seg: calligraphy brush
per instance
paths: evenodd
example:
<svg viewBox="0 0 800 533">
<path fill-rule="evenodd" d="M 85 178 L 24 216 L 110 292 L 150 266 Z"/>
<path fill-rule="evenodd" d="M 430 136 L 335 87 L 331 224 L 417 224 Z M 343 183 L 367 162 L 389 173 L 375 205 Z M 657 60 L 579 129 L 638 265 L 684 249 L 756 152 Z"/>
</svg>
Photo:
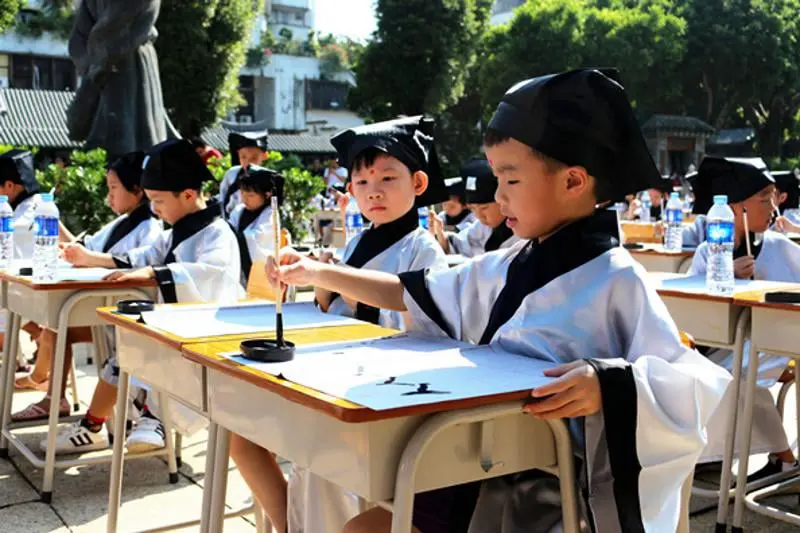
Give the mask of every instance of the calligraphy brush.
<svg viewBox="0 0 800 533">
<path fill-rule="evenodd" d="M 280 218 L 277 195 L 273 194 L 271 198 L 271 204 L 273 221 L 274 254 L 276 266 L 280 267 L 280 253 L 281 235 Z M 282 284 L 279 284 L 278 291 L 276 298 L 276 333 L 277 343 L 279 347 L 284 347 L 284 331 L 282 309 L 283 292 L 282 288 Z"/>
<path fill-rule="evenodd" d="M 751 245 L 749 235 L 749 230 L 748 217 L 746 207 L 743 210 L 743 219 L 745 234 L 746 250 L 748 256 L 752 256 L 751 251 Z"/>
</svg>

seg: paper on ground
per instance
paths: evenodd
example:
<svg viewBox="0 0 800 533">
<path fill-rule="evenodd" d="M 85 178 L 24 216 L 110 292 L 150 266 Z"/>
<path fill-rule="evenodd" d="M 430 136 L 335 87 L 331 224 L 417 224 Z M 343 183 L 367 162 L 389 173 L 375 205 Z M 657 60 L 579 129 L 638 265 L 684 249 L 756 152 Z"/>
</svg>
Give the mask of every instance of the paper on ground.
<svg viewBox="0 0 800 533">
<path fill-rule="evenodd" d="M 543 376 L 544 369 L 555 367 L 556 363 L 531 358 L 504 351 L 498 346 L 475 346 L 447 339 L 424 338 L 407 335 L 400 335 L 392 338 L 298 347 L 293 362 L 271 364 L 254 362 L 243 358 L 239 353 L 223 354 L 229 359 L 258 370 L 376 410 L 380 410 L 486 396 L 532 389 L 552 380 Z M 422 383 L 427 383 L 428 393 L 419 393 Z"/>
<path fill-rule="evenodd" d="M 145 323 L 179 337 L 188 339 L 215 336 L 248 334 L 275 330 L 275 305 L 260 303 L 230 306 L 202 305 L 186 307 L 161 308 L 141 314 Z M 364 324 L 359 321 L 351 318 L 323 313 L 311 303 L 289 303 L 283 305 L 283 320 L 285 330 Z"/>
</svg>

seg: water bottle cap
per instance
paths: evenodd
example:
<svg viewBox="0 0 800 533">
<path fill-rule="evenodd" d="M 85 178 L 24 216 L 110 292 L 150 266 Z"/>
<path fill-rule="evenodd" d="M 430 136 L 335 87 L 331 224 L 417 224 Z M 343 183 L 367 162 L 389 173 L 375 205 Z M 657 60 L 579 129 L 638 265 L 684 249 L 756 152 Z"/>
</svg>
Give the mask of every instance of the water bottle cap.
<svg viewBox="0 0 800 533">
<path fill-rule="evenodd" d="M 53 194 L 49 193 L 43 193 L 40 195 L 43 202 L 53 202 L 54 200 Z"/>
<path fill-rule="evenodd" d="M 6 195 L 0 195 L 0 203 L 8 202 L 8 196 Z"/>
<path fill-rule="evenodd" d="M 714 195 L 713 200 L 715 205 L 720 205 L 725 204 L 725 206 L 728 202 L 728 200 L 727 195 Z"/>
</svg>

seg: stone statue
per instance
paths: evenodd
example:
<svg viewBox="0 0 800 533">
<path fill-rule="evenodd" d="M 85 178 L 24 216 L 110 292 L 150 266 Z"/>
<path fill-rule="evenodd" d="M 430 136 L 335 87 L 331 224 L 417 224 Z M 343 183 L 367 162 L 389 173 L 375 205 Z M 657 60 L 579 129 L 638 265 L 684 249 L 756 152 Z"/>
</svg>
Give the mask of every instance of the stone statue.
<svg viewBox="0 0 800 533">
<path fill-rule="evenodd" d="M 82 80 L 67 114 L 67 123 L 71 139 L 86 142 L 86 148 L 103 147 L 108 153 L 109 160 L 135 150 L 146 150 L 165 139 L 179 136 L 169 121 L 163 102 L 157 55 L 153 43 L 157 36 L 155 25 L 160 9 L 160 0 L 82 0 L 77 7 L 76 16 L 69 42 L 69 53 Z"/>
</svg>

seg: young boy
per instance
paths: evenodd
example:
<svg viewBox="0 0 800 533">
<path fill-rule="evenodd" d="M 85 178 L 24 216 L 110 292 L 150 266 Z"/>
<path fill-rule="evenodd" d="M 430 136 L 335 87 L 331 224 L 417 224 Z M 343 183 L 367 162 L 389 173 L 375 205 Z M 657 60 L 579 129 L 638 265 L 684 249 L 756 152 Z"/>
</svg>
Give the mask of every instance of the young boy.
<svg viewBox="0 0 800 533">
<path fill-rule="evenodd" d="M 228 139 L 233 167 L 227 171 L 220 184 L 219 197 L 219 202 L 222 209 L 223 217 L 228 220 L 233 209 L 241 203 L 241 198 L 238 181 L 246 170 L 249 165 L 261 165 L 267 156 L 267 150 L 268 132 L 266 130 L 256 132 L 230 133 Z"/>
<path fill-rule="evenodd" d="M 314 284 L 382 308 L 408 311 L 407 329 L 477 343 L 499 343 L 507 350 L 563 364 L 546 373 L 555 380 L 530 392 L 534 401 L 523 408 L 537 418 L 554 419 L 570 418 L 577 454 L 584 462 L 577 469 L 586 520 L 597 533 L 625 531 L 676 531 L 682 487 L 705 444 L 705 426 L 730 381 L 730 375 L 681 343 L 678 330 L 645 273 L 625 249 L 619 246 L 616 217 L 603 207 L 633 192 L 660 186 L 660 176 L 650 156 L 625 92 L 610 72 L 584 69 L 522 81 L 507 92 L 490 122 L 483 144 L 499 183 L 496 197 L 516 236 L 525 241 L 445 271 L 392 274 L 353 270 L 314 262 L 286 250 L 279 267 L 268 259 L 268 276 L 275 285 Z M 559 503 L 537 489 L 557 485 L 557 480 L 537 471 L 484 482 L 476 506 L 473 494 L 458 487 L 416 495 L 414 526 L 424 533 L 462 532 L 468 522 L 472 532 L 548 531 L 559 523 Z M 351 522 L 345 532 L 388 532 L 391 514 L 377 507 Z"/>
<path fill-rule="evenodd" d="M 266 257 L 268 251 L 274 249 L 274 241 L 272 219 L 272 210 L 270 206 L 270 201 L 273 194 L 277 196 L 279 204 L 283 201 L 284 177 L 276 171 L 250 165 L 239 181 L 242 203 L 235 208 L 231 214 L 229 222 L 236 233 L 239 240 L 240 256 L 242 267 L 242 273 L 245 286 L 254 261 L 263 261 Z"/>
<path fill-rule="evenodd" d="M 371 269 L 393 274 L 409 270 L 424 269 L 441 270 L 447 268 L 446 258 L 438 244 L 419 224 L 417 208 L 441 202 L 448 195 L 441 176 L 432 133 L 433 120 L 418 116 L 353 128 L 337 134 L 331 141 L 338 153 L 342 166 L 349 170 L 350 181 L 346 186 L 365 217 L 372 223 L 370 227 L 351 241 L 344 251 L 344 267 L 349 271 Z M 297 468 L 290 477 L 290 500 L 289 509 L 292 531 L 328 531 L 325 527 L 341 526 L 358 512 L 356 499 L 327 482 Z M 258 501 L 278 531 L 284 531 L 287 525 L 287 486 L 271 453 L 238 436 L 234 436 L 231 443 L 231 454 Z M 388 327 L 401 329 L 405 326 L 401 313 L 362 304 L 359 300 L 342 297 L 330 290 L 318 289 L 316 295 L 318 304 L 324 312 L 351 316 Z M 314 511 L 320 509 L 316 501 L 325 501 L 326 517 L 317 516 Z M 324 257 L 321 262 L 331 262 L 330 257 Z"/>
<path fill-rule="evenodd" d="M 776 204 L 778 207 L 780 215 L 776 221 L 776 228 L 780 231 L 786 231 L 797 232 L 800 227 L 800 185 L 794 171 L 778 171 L 771 173 L 776 181 L 777 193 Z"/>
<path fill-rule="evenodd" d="M 711 189 L 711 180 L 706 177 L 710 174 L 709 165 L 713 166 L 712 158 L 705 158 L 709 160 L 705 167 L 701 164 L 699 170 L 692 174 L 685 176 L 690 185 L 694 199 L 692 210 L 692 214 L 696 215 L 693 224 L 684 228 L 682 236 L 682 240 L 683 246 L 689 248 L 698 246 L 706 240 L 706 215 L 713 205 L 713 192 Z"/>
<path fill-rule="evenodd" d="M 499 203 L 494 200 L 498 182 L 487 160 L 473 160 L 461 168 L 461 176 L 465 183 L 467 204 L 477 219 L 465 229 L 456 234 L 444 234 L 442 221 L 432 220 L 431 230 L 446 253 L 460 254 L 466 257 L 475 257 L 484 253 L 511 247 L 519 241 L 507 224 L 506 216 L 501 212 Z"/>
<path fill-rule="evenodd" d="M 443 228 L 445 232 L 450 232 L 457 233 L 468 227 L 476 218 L 473 212 L 467 207 L 465 180 L 459 176 L 445 180 L 449 195 L 449 199 L 443 202 L 443 210 L 438 215 L 439 220 L 443 222 Z M 432 212 L 430 216 L 434 216 Z"/>
<path fill-rule="evenodd" d="M 760 158 L 744 159 L 705 157 L 700 171 L 709 182 L 715 195 L 725 194 L 735 217 L 734 227 L 735 235 L 734 270 L 736 278 L 788 282 L 800 282 L 800 247 L 783 235 L 768 229 L 775 210 L 774 200 L 776 191 L 775 181 Z M 792 468 L 797 464 L 788 442 L 779 413 L 768 390 L 784 372 L 789 360 L 784 357 L 759 354 L 759 379 L 754 427 L 752 453 L 770 452 L 769 462 L 765 468 L 750 477 L 751 480 Z M 709 251 L 707 242 L 697 248 L 689 274 L 705 276 Z M 732 369 L 733 359 L 730 350 L 714 350 L 706 355 L 713 361 L 728 369 Z M 721 442 L 712 442 L 703 455 L 709 458 L 721 455 Z M 748 256 L 744 222 L 745 210 L 748 224 L 751 255 Z"/>
<path fill-rule="evenodd" d="M 235 234 L 220 216 L 219 209 L 215 204 L 207 206 L 201 195 L 202 183 L 214 179 L 190 143 L 184 140 L 170 140 L 155 146 L 144 159 L 141 185 L 157 216 L 173 228 L 160 234 L 152 244 L 119 254 L 85 251 L 84 266 L 137 269 L 130 272 L 114 272 L 108 278 L 113 280 L 154 279 L 159 287 L 161 299 L 164 303 L 187 302 L 234 302 L 243 295 L 238 245 Z M 89 410 L 84 418 L 60 432 L 57 438 L 57 453 L 75 453 L 108 447 L 108 437 L 104 424 L 114 407 L 119 369 L 113 355 L 106 364 L 102 379 L 95 390 Z M 164 432 L 160 422 L 145 409 L 145 413 L 127 440 L 128 451 L 139 452 L 164 446 Z"/>
<path fill-rule="evenodd" d="M 32 154 L 28 151 L 14 149 L 0 155 L 0 195 L 6 195 L 14 212 L 14 237 L 15 259 L 28 259 L 33 257 L 35 211 L 41 201 L 39 195 L 40 187 L 36 180 Z"/>
<path fill-rule="evenodd" d="M 61 245 L 64 258 L 76 266 L 85 266 L 87 251 L 119 254 L 153 243 L 163 230 L 161 223 L 153 214 L 148 201 L 140 185 L 142 164 L 145 156 L 144 152 L 133 152 L 118 159 L 109 167 L 106 177 L 108 189 L 107 201 L 112 210 L 119 216 L 96 233 L 85 238 L 82 246 L 64 227 L 71 244 Z M 16 380 L 16 387 L 22 389 L 35 389 L 48 388 L 48 379 L 56 338 L 55 331 L 45 329 L 41 332 L 39 353 L 33 372 Z M 12 415 L 14 421 L 46 419 L 49 413 L 50 397 L 49 391 L 45 398 Z M 90 342 L 92 338 L 90 328 L 78 327 L 69 329 L 64 369 L 70 369 L 73 343 Z M 70 414 L 70 408 L 65 398 L 67 371 L 65 371 L 60 410 L 63 416 Z"/>
</svg>

